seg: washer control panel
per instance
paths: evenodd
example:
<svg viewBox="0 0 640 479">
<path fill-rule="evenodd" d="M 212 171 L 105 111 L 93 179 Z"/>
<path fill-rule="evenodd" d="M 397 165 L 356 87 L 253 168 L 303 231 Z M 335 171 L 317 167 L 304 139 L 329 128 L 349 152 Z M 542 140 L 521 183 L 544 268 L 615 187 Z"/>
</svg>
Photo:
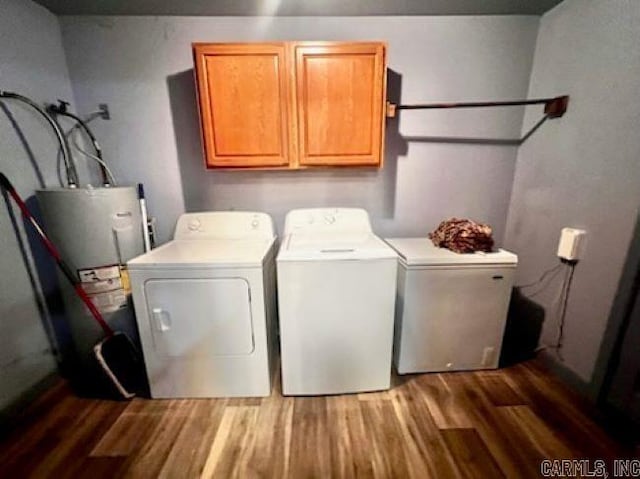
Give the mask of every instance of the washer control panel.
<svg viewBox="0 0 640 479">
<path fill-rule="evenodd" d="M 202 222 L 196 217 L 189 221 L 188 226 L 189 231 L 196 232 L 196 231 L 200 231 L 202 227 Z"/>
<path fill-rule="evenodd" d="M 372 232 L 368 214 L 364 209 L 354 208 L 314 208 L 310 209 L 301 209 L 291 210 L 286 216 L 284 232 L 285 235 L 293 233 L 328 233 L 361 232 L 367 233 Z"/>
</svg>

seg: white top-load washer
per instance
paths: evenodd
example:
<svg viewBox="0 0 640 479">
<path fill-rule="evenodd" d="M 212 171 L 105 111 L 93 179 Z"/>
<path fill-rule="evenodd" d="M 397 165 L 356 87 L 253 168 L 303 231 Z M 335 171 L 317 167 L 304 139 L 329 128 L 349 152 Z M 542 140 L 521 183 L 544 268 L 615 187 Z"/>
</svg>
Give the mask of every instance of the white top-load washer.
<svg viewBox="0 0 640 479">
<path fill-rule="evenodd" d="M 389 389 L 390 385 L 397 261 L 397 254 L 372 232 L 367 212 L 361 209 L 334 208 L 292 210 L 286 217 L 284 236 L 277 259 L 278 293 L 283 395 L 312 395 L 348 393 Z"/>
<path fill-rule="evenodd" d="M 270 396 L 276 336 L 275 257 L 275 236 L 272 220 L 267 214 L 250 212 L 205 212 L 184 214 L 178 220 L 173 241 L 128 262 L 134 303 L 152 398 Z"/>
<path fill-rule="evenodd" d="M 396 326 L 394 352 L 394 362 L 399 373 L 405 373 L 484 369 L 496 368 L 498 364 L 517 259 L 516 255 L 504 250 L 488 253 L 458 254 L 447 249 L 434 246 L 431 240 L 426 238 L 397 238 L 385 240 L 399 253 L 398 286 L 398 296 L 396 304 Z"/>
</svg>

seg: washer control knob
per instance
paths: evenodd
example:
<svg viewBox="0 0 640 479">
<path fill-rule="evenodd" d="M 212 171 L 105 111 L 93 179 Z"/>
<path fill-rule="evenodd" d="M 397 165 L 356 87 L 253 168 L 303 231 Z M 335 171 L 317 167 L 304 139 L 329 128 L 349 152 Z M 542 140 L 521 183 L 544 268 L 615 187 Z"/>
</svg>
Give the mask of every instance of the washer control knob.
<svg viewBox="0 0 640 479">
<path fill-rule="evenodd" d="M 201 225 L 201 224 L 200 220 L 196 219 L 192 219 L 188 224 L 188 229 L 191 231 L 197 231 L 200 229 Z"/>
<path fill-rule="evenodd" d="M 336 219 L 334 215 L 330 214 L 326 215 L 325 216 L 325 220 L 327 224 L 332 224 L 334 223 Z"/>
<path fill-rule="evenodd" d="M 259 221 L 258 219 L 254 219 L 251 223 L 251 226 L 254 230 L 258 228 L 259 226 Z"/>
</svg>

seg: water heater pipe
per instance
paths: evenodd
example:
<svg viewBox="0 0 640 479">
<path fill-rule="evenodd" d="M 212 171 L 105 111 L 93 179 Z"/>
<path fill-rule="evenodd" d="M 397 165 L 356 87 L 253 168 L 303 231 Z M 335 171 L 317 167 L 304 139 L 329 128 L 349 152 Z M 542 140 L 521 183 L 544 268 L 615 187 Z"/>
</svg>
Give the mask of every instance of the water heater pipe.
<svg viewBox="0 0 640 479">
<path fill-rule="evenodd" d="M 66 172 L 68 187 L 71 188 L 76 188 L 78 185 L 78 177 L 75 165 L 71 156 L 67 140 L 60 127 L 50 114 L 29 98 L 19 94 L 0 90 L 0 98 L 6 98 L 20 101 L 30 106 L 43 116 L 53 129 L 58 139 L 62 153 Z"/>
<path fill-rule="evenodd" d="M 107 187 L 111 186 L 106 166 L 105 166 L 101 148 L 96 138 L 85 122 L 76 115 L 68 111 L 67 108 L 68 103 L 63 101 L 59 100 L 59 105 L 50 105 L 47 109 L 47 111 L 54 114 L 66 116 L 72 119 L 77 123 L 78 127 L 82 128 L 91 141 L 97 156 L 100 161 L 99 164 L 102 178 L 103 186 Z"/>
</svg>

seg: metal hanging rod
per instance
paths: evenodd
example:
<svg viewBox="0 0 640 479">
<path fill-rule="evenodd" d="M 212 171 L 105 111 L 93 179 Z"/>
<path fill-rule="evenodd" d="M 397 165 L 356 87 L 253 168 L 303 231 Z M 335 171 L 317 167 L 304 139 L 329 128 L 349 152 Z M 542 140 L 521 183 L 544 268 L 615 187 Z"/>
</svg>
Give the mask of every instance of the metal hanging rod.
<svg viewBox="0 0 640 479">
<path fill-rule="evenodd" d="M 386 108 L 386 115 L 391 118 L 395 117 L 398 110 L 438 109 L 469 108 L 492 107 L 517 106 L 539 104 L 544 104 L 544 112 L 548 118 L 554 118 L 561 117 L 567 111 L 569 96 L 566 95 L 553 98 L 548 98 L 525 100 L 499 101 L 497 102 L 469 102 L 417 104 L 410 105 L 394 104 L 387 101 Z"/>
</svg>

